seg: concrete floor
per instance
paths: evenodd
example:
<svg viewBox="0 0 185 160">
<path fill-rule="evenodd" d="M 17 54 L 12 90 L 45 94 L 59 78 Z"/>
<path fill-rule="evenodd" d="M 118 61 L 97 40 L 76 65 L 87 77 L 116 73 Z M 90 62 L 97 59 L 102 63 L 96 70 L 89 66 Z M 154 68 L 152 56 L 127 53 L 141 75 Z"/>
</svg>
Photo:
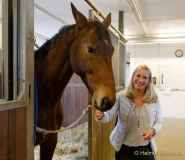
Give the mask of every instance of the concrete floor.
<svg viewBox="0 0 185 160">
<path fill-rule="evenodd" d="M 156 140 L 158 148 L 157 160 L 185 160 L 185 119 L 169 118 L 164 118 L 163 128 L 161 132 L 156 136 Z"/>
</svg>

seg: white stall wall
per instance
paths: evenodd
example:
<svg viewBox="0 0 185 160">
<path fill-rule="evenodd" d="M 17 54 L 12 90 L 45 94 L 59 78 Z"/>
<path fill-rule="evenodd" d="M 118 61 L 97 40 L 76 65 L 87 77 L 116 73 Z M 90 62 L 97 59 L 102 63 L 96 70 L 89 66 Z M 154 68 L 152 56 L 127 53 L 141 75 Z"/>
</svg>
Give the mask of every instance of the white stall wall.
<svg viewBox="0 0 185 160">
<path fill-rule="evenodd" d="M 152 71 L 153 77 L 154 75 L 157 79 L 156 90 L 160 98 L 161 104 L 162 106 L 163 116 L 168 117 L 172 117 L 185 118 L 185 70 L 184 72 L 185 66 L 185 55 L 180 57 L 182 58 L 178 58 L 175 56 L 175 52 L 177 49 L 181 49 L 184 51 L 184 55 L 185 53 L 185 44 L 183 43 L 172 43 L 168 44 L 164 43 L 165 44 L 147 44 L 127 45 L 126 48 L 126 53 L 130 55 L 130 73 L 132 73 L 135 68 L 139 65 L 141 64 L 145 64 L 149 66 Z M 131 79 L 127 76 L 126 84 L 128 85 L 129 79 Z"/>
</svg>

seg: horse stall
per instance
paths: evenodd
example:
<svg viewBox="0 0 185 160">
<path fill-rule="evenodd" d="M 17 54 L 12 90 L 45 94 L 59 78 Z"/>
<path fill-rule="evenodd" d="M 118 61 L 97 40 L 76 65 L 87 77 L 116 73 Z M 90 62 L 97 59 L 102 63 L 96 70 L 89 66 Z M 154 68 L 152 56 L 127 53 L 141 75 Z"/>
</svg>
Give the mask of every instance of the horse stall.
<svg viewBox="0 0 185 160">
<path fill-rule="evenodd" d="M 33 152 L 34 148 L 34 80 L 34 41 L 33 5 L 34 7 L 33 1 L 19 0 L 11 1 L 13 0 L 2 0 L 2 28 L 3 40 L 1 49 L 2 53 L 1 60 L 1 87 L 0 114 L 0 160 L 6 160 L 8 159 L 12 160 L 16 159 L 21 160 L 33 160 L 34 158 Z M 89 114 L 82 119 L 79 124 L 88 121 L 88 159 L 97 160 L 104 159 L 111 160 L 114 155 L 114 152 L 109 143 L 108 137 L 112 128 L 113 128 L 115 122 L 105 125 L 100 124 L 95 121 L 93 112 L 89 108 Z M 62 101 L 64 108 L 64 119 L 63 126 L 65 127 L 74 122 L 82 113 L 87 106 L 91 99 L 85 86 L 78 76 L 74 75 L 68 84 L 65 90 Z M 116 85 L 117 89 L 121 88 L 124 81 L 123 64 L 124 66 L 124 44 L 125 42 L 115 29 L 113 28 L 110 32 L 111 37 L 115 50 L 112 63 Z M 106 153 L 110 150 L 109 154 Z"/>
<path fill-rule="evenodd" d="M 33 75 L 33 55 L 33 2 L 31 1 L 21 0 L 21 4 L 19 0 L 11 1 L 13 0 L 1 0 L 0 3 L 1 7 L 0 12 L 1 12 L 0 33 L 1 37 L 0 46 L 0 53 L 1 51 L 0 60 L 0 94 L 1 92 L 0 99 L 0 159 L 3 160 L 32 160 L 33 158 L 33 101 Z"/>
<path fill-rule="evenodd" d="M 109 138 L 110 132 L 115 124 L 115 119 L 112 123 L 106 124 L 101 124 L 95 121 L 93 111 L 89 108 L 89 114 L 82 119 L 78 124 L 78 125 L 88 121 L 88 159 L 93 160 L 100 160 L 104 159 L 108 160 L 112 160 L 114 156 L 114 151 L 109 142 Z M 64 114 L 62 127 L 66 127 L 73 123 L 79 118 L 83 111 L 91 102 L 91 98 L 85 85 L 80 78 L 80 77 L 74 74 L 68 83 L 66 87 L 62 98 L 63 110 Z M 114 75 L 115 82 L 117 91 L 123 87 L 124 83 L 124 73 L 125 49 L 125 41 L 120 32 L 111 26 L 109 29 L 109 32 L 111 37 L 112 43 L 115 49 L 114 54 L 112 60 L 112 64 Z M 96 15 L 95 11 L 89 11 L 90 17 L 91 19 L 94 18 L 97 20 L 103 21 L 101 16 Z M 41 8 L 38 6 L 37 4 L 37 8 Z M 59 133 L 59 139 L 61 139 Z"/>
</svg>

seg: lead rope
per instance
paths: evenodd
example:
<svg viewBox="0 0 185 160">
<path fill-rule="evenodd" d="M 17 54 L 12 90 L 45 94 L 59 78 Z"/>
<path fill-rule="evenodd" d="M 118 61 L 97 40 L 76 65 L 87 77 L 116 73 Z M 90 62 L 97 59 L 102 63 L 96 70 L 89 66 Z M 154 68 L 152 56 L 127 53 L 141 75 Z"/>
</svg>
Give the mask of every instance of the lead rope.
<svg viewBox="0 0 185 160">
<path fill-rule="evenodd" d="M 68 129 L 70 129 L 76 125 L 88 112 L 88 108 L 84 109 L 82 113 L 78 119 L 73 123 L 66 127 L 61 127 L 61 129 L 57 130 L 48 130 L 43 128 L 37 127 L 36 126 L 36 131 L 43 134 L 45 136 L 48 134 L 52 134 L 62 132 Z"/>
</svg>

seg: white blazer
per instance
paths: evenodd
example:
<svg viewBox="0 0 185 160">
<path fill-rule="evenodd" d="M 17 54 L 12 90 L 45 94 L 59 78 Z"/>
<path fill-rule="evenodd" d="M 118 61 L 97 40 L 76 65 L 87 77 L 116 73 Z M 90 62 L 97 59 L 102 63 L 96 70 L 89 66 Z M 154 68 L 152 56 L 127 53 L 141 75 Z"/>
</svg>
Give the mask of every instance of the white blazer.
<svg viewBox="0 0 185 160">
<path fill-rule="evenodd" d="M 117 123 L 115 127 L 111 133 L 110 138 L 110 142 L 116 151 L 119 151 L 122 145 L 125 132 L 127 128 L 127 121 L 131 107 L 131 105 L 128 98 L 125 96 L 124 95 L 122 91 L 121 91 L 116 94 L 116 101 L 114 105 L 110 111 L 104 112 L 104 116 L 103 117 L 100 121 L 103 123 L 107 123 L 109 122 L 118 115 L 118 119 Z M 146 107 L 148 119 L 149 123 L 148 123 L 150 128 L 154 128 L 156 132 L 156 135 L 162 128 L 162 118 L 161 109 L 158 99 L 157 102 L 148 104 L 146 103 L 144 104 Z M 153 136 L 150 140 L 150 142 L 152 149 L 154 153 L 157 153 L 157 149 L 154 137 Z"/>
</svg>

